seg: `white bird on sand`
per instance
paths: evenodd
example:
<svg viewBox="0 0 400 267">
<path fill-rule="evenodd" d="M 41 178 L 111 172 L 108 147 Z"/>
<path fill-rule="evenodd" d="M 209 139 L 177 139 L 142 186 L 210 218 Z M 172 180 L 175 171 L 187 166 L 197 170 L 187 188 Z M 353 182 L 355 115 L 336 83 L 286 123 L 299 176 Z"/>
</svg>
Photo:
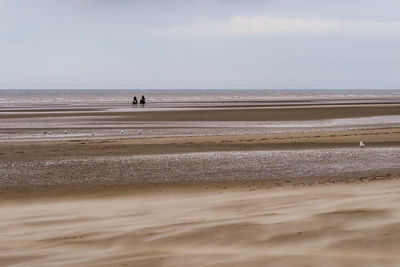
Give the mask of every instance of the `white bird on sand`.
<svg viewBox="0 0 400 267">
<path fill-rule="evenodd" d="M 359 147 L 361 148 L 365 148 L 365 145 L 363 141 L 360 141 Z"/>
<path fill-rule="evenodd" d="M 68 131 L 66 130 L 64 130 L 64 134 L 68 134 Z"/>
<path fill-rule="evenodd" d="M 140 129 L 137 133 L 138 135 L 142 135 L 142 131 Z"/>
<path fill-rule="evenodd" d="M 47 133 L 50 135 L 52 135 L 52 132 L 50 131 Z"/>
<path fill-rule="evenodd" d="M 120 130 L 122 131 L 119 133 L 124 134 L 124 130 Z"/>
</svg>

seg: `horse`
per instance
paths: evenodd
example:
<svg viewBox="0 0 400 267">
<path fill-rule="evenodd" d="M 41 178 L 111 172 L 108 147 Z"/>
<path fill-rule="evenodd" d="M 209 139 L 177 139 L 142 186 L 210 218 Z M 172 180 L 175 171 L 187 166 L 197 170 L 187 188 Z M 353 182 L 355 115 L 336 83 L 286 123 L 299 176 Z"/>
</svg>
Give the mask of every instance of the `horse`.
<svg viewBox="0 0 400 267">
<path fill-rule="evenodd" d="M 136 97 L 134 97 L 132 103 L 132 108 L 135 107 L 139 106 L 138 105 L 138 102 Z"/>
<path fill-rule="evenodd" d="M 140 106 L 143 107 L 145 106 L 145 99 L 142 98 L 140 101 Z"/>
</svg>

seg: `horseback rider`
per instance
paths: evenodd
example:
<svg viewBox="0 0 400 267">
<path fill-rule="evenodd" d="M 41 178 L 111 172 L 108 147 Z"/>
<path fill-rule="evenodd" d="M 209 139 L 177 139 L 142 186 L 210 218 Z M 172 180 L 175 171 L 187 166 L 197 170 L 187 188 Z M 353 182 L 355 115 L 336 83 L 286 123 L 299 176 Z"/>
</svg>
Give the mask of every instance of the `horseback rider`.
<svg viewBox="0 0 400 267">
<path fill-rule="evenodd" d="M 137 107 L 138 101 L 136 96 L 134 96 L 133 99 L 132 103 L 132 107 Z"/>
<path fill-rule="evenodd" d="M 143 94 L 140 101 L 140 106 L 143 107 L 144 107 L 146 102 L 145 101 L 145 97 Z"/>
</svg>

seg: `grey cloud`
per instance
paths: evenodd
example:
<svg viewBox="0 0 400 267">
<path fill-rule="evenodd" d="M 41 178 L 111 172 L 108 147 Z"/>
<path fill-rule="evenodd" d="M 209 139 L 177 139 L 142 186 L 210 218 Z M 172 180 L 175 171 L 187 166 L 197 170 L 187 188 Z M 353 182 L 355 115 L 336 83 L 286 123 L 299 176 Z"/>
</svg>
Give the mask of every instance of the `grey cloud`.
<svg viewBox="0 0 400 267">
<path fill-rule="evenodd" d="M 297 0 L 239 1 L 217 0 L 168 1 L 84 0 L 0 0 L 0 88 L 299 88 L 399 88 L 400 79 L 396 72 L 400 67 L 400 37 L 396 30 L 387 30 L 400 19 L 400 0 L 362 0 L 335 1 Z M 338 22 L 353 26 L 353 31 L 330 31 L 322 36 L 317 32 L 309 31 L 305 34 L 293 30 L 280 34 L 239 34 L 234 37 L 222 34 L 221 38 L 210 38 L 200 35 L 192 39 L 185 35 L 170 35 L 170 30 L 177 26 L 187 26 L 207 18 L 211 23 L 211 28 L 203 30 L 210 32 L 214 30 L 212 22 L 226 23 L 236 17 L 247 18 L 251 29 L 251 18 L 285 18 L 289 24 L 296 18 L 306 22 L 317 20 Z M 370 21 L 378 30 L 370 30 L 368 24 L 363 30 L 354 26 L 364 21 Z M 187 27 L 186 31 L 193 33 L 193 28 Z"/>
</svg>

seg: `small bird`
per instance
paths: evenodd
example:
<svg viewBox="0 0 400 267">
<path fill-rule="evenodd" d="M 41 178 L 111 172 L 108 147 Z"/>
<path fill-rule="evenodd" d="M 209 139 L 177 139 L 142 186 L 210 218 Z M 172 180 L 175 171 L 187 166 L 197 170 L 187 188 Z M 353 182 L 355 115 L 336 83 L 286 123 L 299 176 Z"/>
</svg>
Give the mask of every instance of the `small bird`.
<svg viewBox="0 0 400 267">
<path fill-rule="evenodd" d="M 50 135 L 52 135 L 52 132 L 50 131 L 47 133 Z"/>
<path fill-rule="evenodd" d="M 365 145 L 363 141 L 360 141 L 359 147 L 361 148 L 365 148 Z"/>
<path fill-rule="evenodd" d="M 137 135 L 142 135 L 142 131 L 140 129 L 137 133 Z"/>
<path fill-rule="evenodd" d="M 124 130 L 120 130 L 122 131 L 119 133 L 124 134 Z"/>
<path fill-rule="evenodd" d="M 44 136 L 46 133 L 47 135 L 47 130 L 43 131 Z"/>
<path fill-rule="evenodd" d="M 64 134 L 68 134 L 68 131 L 66 130 L 64 130 Z"/>
</svg>

